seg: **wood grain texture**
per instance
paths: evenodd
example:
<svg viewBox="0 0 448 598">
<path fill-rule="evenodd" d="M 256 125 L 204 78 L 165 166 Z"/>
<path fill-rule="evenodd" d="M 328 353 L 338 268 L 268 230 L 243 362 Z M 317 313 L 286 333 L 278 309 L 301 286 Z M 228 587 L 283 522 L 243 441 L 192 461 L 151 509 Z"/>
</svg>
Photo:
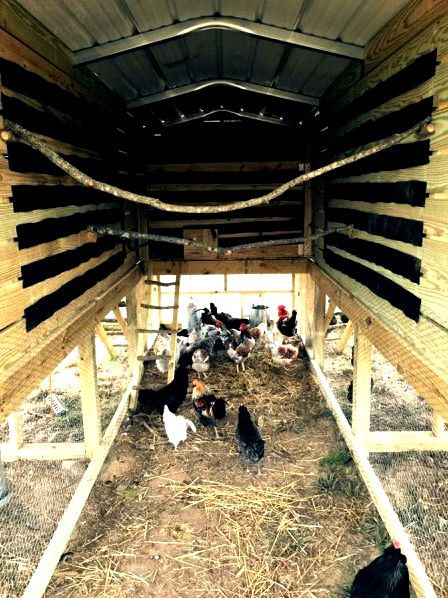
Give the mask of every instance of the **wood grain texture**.
<svg viewBox="0 0 448 598">
<path fill-rule="evenodd" d="M 360 330 L 407 380 L 433 407 L 441 416 L 448 416 L 448 333 L 437 325 L 422 316 L 418 324 L 405 317 L 403 313 L 375 295 L 364 286 L 320 262 L 319 265 L 310 265 L 310 270 L 314 278 L 327 289 L 327 293 L 350 318 L 360 326 Z"/>
<path fill-rule="evenodd" d="M 365 70 L 367 72 L 371 71 L 392 54 L 397 52 L 401 48 L 408 42 L 417 36 L 427 28 L 432 32 L 437 31 L 438 21 L 448 13 L 448 5 L 446 0 L 412 0 L 371 39 L 366 47 Z"/>
</svg>

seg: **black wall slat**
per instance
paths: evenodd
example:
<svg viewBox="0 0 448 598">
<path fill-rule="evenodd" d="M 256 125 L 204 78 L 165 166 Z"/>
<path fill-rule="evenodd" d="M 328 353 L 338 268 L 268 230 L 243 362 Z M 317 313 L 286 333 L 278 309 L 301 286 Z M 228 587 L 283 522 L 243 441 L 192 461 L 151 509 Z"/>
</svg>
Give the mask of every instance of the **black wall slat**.
<svg viewBox="0 0 448 598">
<path fill-rule="evenodd" d="M 86 229 L 88 225 L 99 224 L 108 224 L 121 221 L 121 208 L 113 208 L 105 210 L 95 210 L 61 218 L 50 218 L 37 223 L 33 223 L 21 224 L 17 226 L 17 234 L 19 249 L 28 248 L 74 234 Z"/>
<path fill-rule="evenodd" d="M 396 145 L 371 156 L 362 159 L 349 165 L 338 168 L 333 171 L 333 176 L 340 178 L 376 172 L 405 169 L 428 164 L 430 160 L 430 140 L 426 140 L 413 143 Z"/>
<path fill-rule="evenodd" d="M 98 257 L 103 253 L 113 249 L 116 245 L 116 240 L 111 238 L 100 238 L 97 242 L 87 243 L 78 248 L 39 260 L 21 267 L 23 288 L 26 288 L 47 279 L 51 278 L 76 267 L 93 258 Z"/>
<path fill-rule="evenodd" d="M 420 283 L 421 260 L 415 257 L 400 251 L 370 241 L 350 238 L 346 235 L 335 233 L 326 237 L 325 246 L 333 246 L 346 251 L 351 254 L 383 267 L 416 283 Z"/>
<path fill-rule="evenodd" d="M 427 182 L 410 180 L 396 183 L 347 183 L 327 185 L 325 191 L 326 200 L 335 199 L 342 199 L 367 202 L 372 203 L 380 202 L 385 203 L 398 203 L 421 207 L 425 206 Z"/>
<path fill-rule="evenodd" d="M 64 172 L 52 162 L 42 154 L 30 147 L 20 143 L 7 142 L 9 168 L 13 171 L 24 173 L 42 173 L 57 176 L 67 176 Z M 117 169 L 112 168 L 110 162 L 105 162 L 95 159 L 81 157 L 73 155 L 63 155 L 62 157 L 69 163 L 91 177 L 107 182 L 120 185 L 120 179 L 117 173 Z"/>
<path fill-rule="evenodd" d="M 124 262 L 124 253 L 122 252 L 111 257 L 105 262 L 70 281 L 54 292 L 41 299 L 34 304 L 25 309 L 26 331 L 31 330 L 50 317 L 57 311 L 64 307 L 98 282 L 106 278 L 113 272 L 117 270 Z"/>
<path fill-rule="evenodd" d="M 326 215 L 327 222 L 353 224 L 355 228 L 366 231 L 371 234 L 385 237 L 418 246 L 422 246 L 423 234 L 423 223 L 418 221 L 402 218 L 364 212 L 349 209 L 337 208 L 328 208 Z"/>
<path fill-rule="evenodd" d="M 341 137 L 334 138 L 328 146 L 328 151 L 332 154 L 345 151 L 351 148 L 359 147 L 371 142 L 386 138 L 394 134 L 404 132 L 419 122 L 430 116 L 433 110 L 433 98 L 429 97 L 399 110 L 390 113 L 373 121 L 370 121 L 354 129 Z"/>
<path fill-rule="evenodd" d="M 387 301 L 393 306 L 400 310 L 408 317 L 417 322 L 419 321 L 421 300 L 417 297 L 399 285 L 378 273 L 358 263 L 338 255 L 328 249 L 324 249 L 323 258 L 328 265 L 362 284 L 368 288 L 378 296 Z"/>
<path fill-rule="evenodd" d="M 336 127 L 340 127 L 344 123 L 353 119 L 360 115 L 369 111 L 385 102 L 413 89 L 431 78 L 435 75 L 436 67 L 437 50 L 434 50 L 416 59 L 416 60 L 409 65 L 376 86 L 368 90 L 362 95 L 346 105 L 338 112 L 327 117 L 327 123 L 333 122 Z M 321 111 L 324 122 L 326 119 L 325 110 L 325 106 L 321 106 Z"/>
<path fill-rule="evenodd" d="M 47 186 L 25 185 L 14 185 L 12 188 L 12 200 L 14 212 L 28 212 L 40 209 L 51 209 L 57 207 L 92 205 L 111 202 L 113 198 L 110 194 L 93 189 L 81 186 L 65 186 L 61 185 Z"/>
</svg>

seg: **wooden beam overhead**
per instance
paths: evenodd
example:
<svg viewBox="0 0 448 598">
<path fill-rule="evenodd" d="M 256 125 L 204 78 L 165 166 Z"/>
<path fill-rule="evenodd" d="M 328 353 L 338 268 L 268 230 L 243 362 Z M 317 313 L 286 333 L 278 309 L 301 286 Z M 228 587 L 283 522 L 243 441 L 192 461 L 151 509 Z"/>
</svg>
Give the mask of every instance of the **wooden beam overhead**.
<svg viewBox="0 0 448 598">
<path fill-rule="evenodd" d="M 321 37 L 301 33 L 282 28 L 232 17 L 199 17 L 118 40 L 74 52 L 74 63 L 78 65 L 93 62 L 142 47 L 175 39 L 194 32 L 213 29 L 223 29 L 247 34 L 292 46 L 300 47 L 359 60 L 364 60 L 364 49 L 359 46 L 331 40 Z"/>
<path fill-rule="evenodd" d="M 200 163 L 179 163 L 151 164 L 145 165 L 144 169 L 146 173 L 154 173 L 159 174 L 164 173 L 171 174 L 194 173 L 227 173 L 232 172 L 243 173 L 256 172 L 254 173 L 265 172 L 275 172 L 287 170 L 305 171 L 305 163 L 293 161 L 279 161 L 261 162 L 222 162 Z"/>
<path fill-rule="evenodd" d="M 217 260 L 175 261 L 153 262 L 153 273 L 159 275 L 176 274 L 178 271 L 181 274 L 192 274 L 196 275 L 201 274 L 228 274 L 293 273 L 306 272 L 306 260 L 302 258 L 298 257 L 296 258 L 274 259 L 249 259 Z"/>
</svg>

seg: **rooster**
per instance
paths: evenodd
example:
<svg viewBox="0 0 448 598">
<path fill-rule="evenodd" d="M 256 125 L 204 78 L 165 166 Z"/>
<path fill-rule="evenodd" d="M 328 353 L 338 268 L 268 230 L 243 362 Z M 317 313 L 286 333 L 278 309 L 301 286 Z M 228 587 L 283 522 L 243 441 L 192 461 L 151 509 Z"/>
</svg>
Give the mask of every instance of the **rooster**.
<svg viewBox="0 0 448 598">
<path fill-rule="evenodd" d="M 227 402 L 222 398 L 218 398 L 207 389 L 202 381 L 195 377 L 192 381 L 193 389 L 192 394 L 193 406 L 199 418 L 199 421 L 204 427 L 213 426 L 215 431 L 216 437 L 220 438 L 217 429 L 217 425 L 223 421 L 226 415 L 226 406 Z"/>
<path fill-rule="evenodd" d="M 350 598 L 410 598 L 409 577 L 408 569 L 406 563 L 406 556 L 401 553 L 399 542 L 394 541 L 392 545 L 386 548 L 382 554 L 361 570 L 356 575 L 350 593 Z"/>
<path fill-rule="evenodd" d="M 264 456 L 264 441 L 258 428 L 253 422 L 250 414 L 248 410 L 244 405 L 240 405 L 238 415 L 238 422 L 235 434 L 236 443 L 240 454 L 247 467 L 247 471 L 249 471 L 249 465 L 257 464 L 258 470 L 258 475 L 261 475 L 260 465 Z"/>
<path fill-rule="evenodd" d="M 175 371 L 174 379 L 168 384 L 158 390 L 150 389 L 140 389 L 137 398 L 137 412 L 140 413 L 150 414 L 157 410 L 162 415 L 166 404 L 171 412 L 175 413 L 185 399 L 187 393 L 189 380 L 188 379 L 188 369 L 184 366 L 180 365 Z"/>
<path fill-rule="evenodd" d="M 252 351 L 255 345 L 255 340 L 250 333 L 246 324 L 242 323 L 240 326 L 240 335 L 236 340 L 230 331 L 226 331 L 223 335 L 227 353 L 230 358 L 236 364 L 237 372 L 239 374 L 239 365 L 241 365 L 243 372 L 245 368 L 244 363 Z"/>
<path fill-rule="evenodd" d="M 193 432 L 196 432 L 196 426 L 189 420 L 182 416 L 178 416 L 171 412 L 167 405 L 164 405 L 163 419 L 168 440 L 174 445 L 176 451 L 179 443 L 187 439 L 187 428 L 190 427 Z"/>
<path fill-rule="evenodd" d="M 278 305 L 278 318 L 276 323 L 277 327 L 281 334 L 287 337 L 291 337 L 295 335 L 297 331 L 297 320 L 296 322 L 297 311 L 293 310 L 291 316 L 284 305 Z"/>
<path fill-rule="evenodd" d="M 241 324 L 249 325 L 249 320 L 246 318 L 234 318 L 229 314 L 225 312 L 218 312 L 216 305 L 214 303 L 210 303 L 210 311 L 212 315 L 216 320 L 224 325 L 228 330 L 233 329 L 239 329 Z"/>
</svg>

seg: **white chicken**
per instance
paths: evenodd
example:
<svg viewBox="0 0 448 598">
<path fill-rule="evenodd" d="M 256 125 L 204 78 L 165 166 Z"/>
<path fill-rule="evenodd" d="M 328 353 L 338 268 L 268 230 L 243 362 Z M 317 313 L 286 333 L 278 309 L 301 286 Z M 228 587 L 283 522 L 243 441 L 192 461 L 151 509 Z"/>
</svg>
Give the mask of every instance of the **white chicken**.
<svg viewBox="0 0 448 598">
<path fill-rule="evenodd" d="M 206 377 L 206 372 L 208 372 L 210 368 L 210 352 L 205 349 L 199 349 L 195 350 L 192 356 L 192 369 L 196 371 L 198 374 L 203 373 Z"/>
<path fill-rule="evenodd" d="M 187 430 L 189 426 L 193 432 L 196 432 L 196 428 L 193 422 L 180 415 L 176 415 L 170 411 L 167 405 L 164 406 L 163 418 L 165 429 L 169 442 L 171 442 L 176 450 L 179 443 L 187 439 Z"/>
</svg>

